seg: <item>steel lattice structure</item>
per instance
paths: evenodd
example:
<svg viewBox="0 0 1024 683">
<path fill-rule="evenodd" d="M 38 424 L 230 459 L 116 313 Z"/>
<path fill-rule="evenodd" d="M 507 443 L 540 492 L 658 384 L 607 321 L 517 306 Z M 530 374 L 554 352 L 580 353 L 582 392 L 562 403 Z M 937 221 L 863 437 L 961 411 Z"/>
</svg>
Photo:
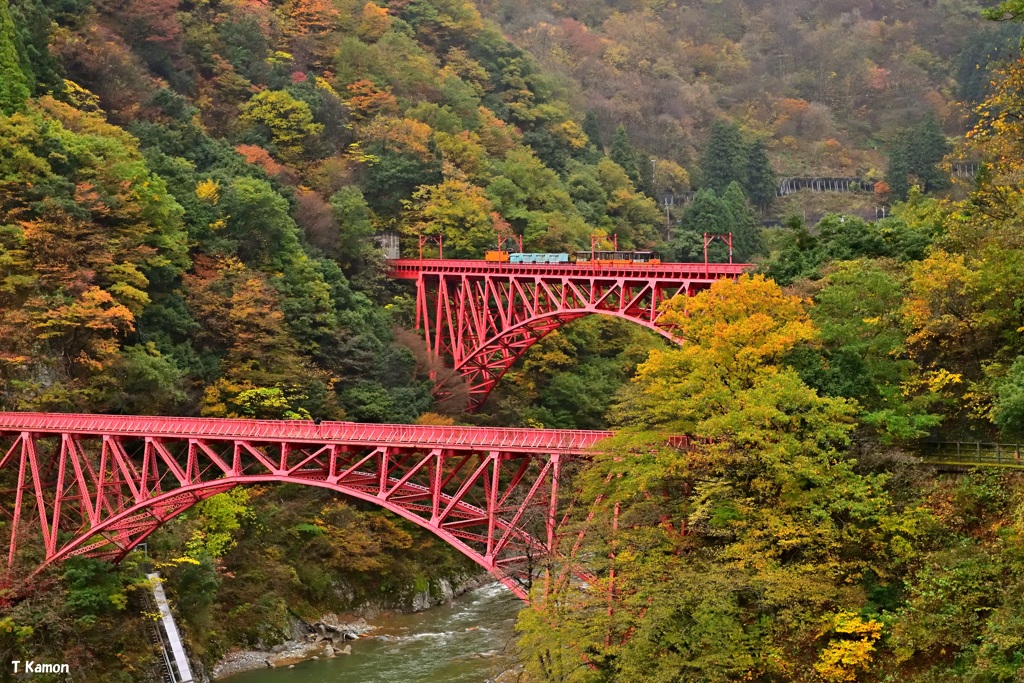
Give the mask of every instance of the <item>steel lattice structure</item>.
<svg viewBox="0 0 1024 683">
<path fill-rule="evenodd" d="M 567 323 L 587 315 L 605 314 L 633 321 L 678 342 L 671 327 L 661 322 L 660 304 L 677 295 L 691 296 L 721 278 L 735 278 L 751 266 L 744 264 L 650 264 L 606 265 L 553 264 L 526 265 L 467 260 L 391 260 L 392 276 L 417 281 L 416 328 L 423 330 L 428 353 L 449 360 L 468 385 L 470 411 L 480 407 L 501 377 L 527 349 L 550 332 Z"/>
<path fill-rule="evenodd" d="M 282 481 L 317 486 L 380 506 L 429 530 L 482 566 L 524 600 L 540 563 L 555 545 L 559 511 L 559 484 L 565 462 L 583 457 L 610 432 L 586 431 L 361 424 L 340 422 L 268 421 L 27 413 L 0 413 L 0 510 L 9 530 L 7 567 L 28 563 L 41 567 L 77 554 L 117 561 L 167 521 L 202 500 L 240 485 Z"/>
</svg>

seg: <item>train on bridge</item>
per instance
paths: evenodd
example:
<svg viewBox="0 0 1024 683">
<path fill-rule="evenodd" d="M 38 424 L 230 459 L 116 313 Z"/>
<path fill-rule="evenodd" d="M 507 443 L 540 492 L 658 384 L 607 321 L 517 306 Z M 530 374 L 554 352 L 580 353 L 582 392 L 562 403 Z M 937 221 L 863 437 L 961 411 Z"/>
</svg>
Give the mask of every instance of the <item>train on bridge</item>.
<svg viewBox="0 0 1024 683">
<path fill-rule="evenodd" d="M 659 265 L 663 262 L 660 253 L 655 251 L 623 251 L 619 250 L 605 251 L 580 251 L 573 253 L 533 253 L 496 251 L 486 251 L 485 260 L 489 262 L 517 264 L 566 264 L 570 263 L 610 265 L 629 265 L 642 264 Z"/>
</svg>

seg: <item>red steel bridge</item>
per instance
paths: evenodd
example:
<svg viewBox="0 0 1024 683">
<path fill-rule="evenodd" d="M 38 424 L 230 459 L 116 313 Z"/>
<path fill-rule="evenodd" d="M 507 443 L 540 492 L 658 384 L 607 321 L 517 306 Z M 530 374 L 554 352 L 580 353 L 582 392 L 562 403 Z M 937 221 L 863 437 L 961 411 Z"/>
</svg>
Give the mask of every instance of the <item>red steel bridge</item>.
<svg viewBox="0 0 1024 683">
<path fill-rule="evenodd" d="M 573 497 L 559 488 L 565 466 L 586 456 L 609 432 L 590 431 L 363 424 L 341 422 L 273 421 L 0 412 L 0 533 L 6 535 L 7 568 L 42 567 L 78 554 L 117 562 L 164 523 L 198 502 L 239 485 L 279 482 L 316 486 L 376 504 L 428 530 L 469 557 L 525 600 L 532 581 L 555 545 L 559 526 L 564 522 Z"/>
<path fill-rule="evenodd" d="M 629 264 L 515 264 L 469 260 L 429 259 L 402 259 L 389 261 L 394 278 L 417 281 L 416 327 L 424 332 L 428 353 L 447 359 L 467 383 L 470 411 L 480 407 L 503 374 L 531 346 L 552 331 L 587 314 L 604 314 L 636 322 L 678 343 L 672 327 L 661 322 L 660 304 L 677 295 L 691 296 L 721 278 L 736 278 L 751 266 L 744 264 L 695 263 Z"/>
</svg>

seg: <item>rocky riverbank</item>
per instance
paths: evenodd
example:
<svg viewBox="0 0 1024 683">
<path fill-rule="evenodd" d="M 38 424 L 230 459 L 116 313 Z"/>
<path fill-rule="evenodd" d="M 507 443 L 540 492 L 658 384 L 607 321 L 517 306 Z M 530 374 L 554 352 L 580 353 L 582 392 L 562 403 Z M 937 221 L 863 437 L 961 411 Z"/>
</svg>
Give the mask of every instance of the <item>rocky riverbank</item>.
<svg viewBox="0 0 1024 683">
<path fill-rule="evenodd" d="M 286 667 L 308 659 L 325 658 L 351 654 L 351 644 L 345 644 L 374 630 L 363 618 L 353 621 L 339 622 L 336 615 L 327 615 L 324 620 L 308 625 L 296 621 L 296 628 L 312 629 L 303 636 L 301 640 L 289 640 L 268 650 L 241 650 L 230 653 L 210 671 L 211 679 L 219 679 L 235 674 L 264 667 L 275 668 Z"/>
<path fill-rule="evenodd" d="M 293 638 L 267 649 L 251 649 L 239 650 L 229 653 L 210 670 L 210 678 L 216 680 L 240 673 L 267 667 L 272 668 L 287 667 L 306 660 L 350 655 L 352 646 L 350 642 L 371 634 L 375 627 L 368 621 L 395 611 L 382 608 L 376 605 L 365 605 L 350 615 L 325 614 L 318 622 L 306 623 L 295 619 L 292 626 Z M 479 575 L 454 583 L 444 580 L 438 581 L 434 591 L 425 591 L 416 594 L 405 608 L 397 611 L 416 612 L 449 603 L 454 599 L 494 580 L 489 575 Z"/>
</svg>

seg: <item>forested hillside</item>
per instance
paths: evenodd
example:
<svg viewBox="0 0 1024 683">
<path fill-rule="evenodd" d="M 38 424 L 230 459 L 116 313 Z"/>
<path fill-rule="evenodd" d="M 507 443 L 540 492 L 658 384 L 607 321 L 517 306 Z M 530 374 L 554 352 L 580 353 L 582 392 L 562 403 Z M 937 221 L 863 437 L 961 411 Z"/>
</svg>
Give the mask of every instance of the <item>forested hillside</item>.
<svg viewBox="0 0 1024 683">
<path fill-rule="evenodd" d="M 934 113 L 948 135 L 962 135 L 969 117 L 960 103 L 980 101 L 988 81 L 986 64 L 1016 51 L 1020 27 L 994 25 L 981 18 L 981 10 L 996 3 L 970 0 L 912 3 L 889 0 L 837 0 L 833 1 L 731 0 L 696 2 L 573 0 L 555 3 L 544 0 L 485 0 L 482 4 L 519 43 L 571 86 L 575 106 L 594 115 L 587 133 L 609 146 L 616 126 L 625 125 L 631 139 L 652 157 L 679 162 L 699 181 L 699 162 L 714 123 L 729 117 L 766 143 L 778 171 L 784 175 L 865 175 L 880 179 L 885 169 L 884 150 L 897 133 Z M 668 189 L 652 183 L 659 193 Z"/>
<path fill-rule="evenodd" d="M 391 327 L 409 322 L 410 304 L 385 278 L 370 236 L 384 229 L 444 237 L 448 256 L 477 256 L 495 244 L 497 229 L 522 234 L 528 249 L 566 249 L 584 243 L 595 228 L 615 233 L 625 247 L 655 242 L 658 212 L 617 166 L 590 146 L 557 87 L 468 4 L 415 2 L 392 7 L 307 0 L 275 5 L 258 2 L 45 3 L 17 1 L 4 9 L 2 204 L 4 283 L 0 324 L 2 403 L 4 407 L 158 413 L 193 412 L 214 416 L 309 417 L 410 421 L 430 406 L 428 387 L 416 374 L 414 354 L 393 344 Z"/>
<path fill-rule="evenodd" d="M 1017 29 L 983 24 L 974 5 L 950 2 L 913 11 L 883 4 L 763 7 L 741 3 L 611 9 L 598 4 L 575 7 L 488 7 L 521 23 L 508 25 L 551 71 L 509 41 L 469 3 L 421 1 L 384 5 L 319 1 L 202 3 L 10 0 L 3 14 L 3 240 L 4 288 L 0 291 L 0 405 L 10 408 L 411 421 L 431 407 L 424 357 L 409 334 L 395 345 L 392 328 L 411 324 L 411 304 L 404 289 L 387 281 L 370 237 L 384 230 L 398 230 L 415 251 L 415 235 L 442 236 L 449 256 L 480 256 L 502 234 L 522 234 L 526 250 L 568 250 L 588 245 L 590 233 L 617 234 L 620 246 L 659 248 L 675 259 L 701 258 L 700 232 L 733 231 L 741 261 L 766 253 L 751 205 L 767 206 L 774 196 L 774 173 L 794 159 L 813 171 L 862 172 L 883 162 L 860 154 L 930 110 L 953 132 L 967 120 L 955 100 L 981 97 L 986 64 Z M 695 185 L 705 189 L 671 226 L 647 193 L 684 192 Z M 903 169 L 898 195 L 931 172 L 947 147 L 940 134 L 925 163 Z M 849 163 L 819 165 L 804 153 L 813 147 L 851 157 Z M 577 17 L 518 31 L 545 12 Z M 573 55 L 574 77 L 559 76 L 555 54 Z M 771 44 L 794 54 L 773 72 Z M 534 42 L 554 32 L 577 37 L 580 43 Z M 516 422 L 537 418 L 526 407 L 512 411 Z M 673 104 L 647 96 L 651 81 Z M 612 374 L 625 377 L 634 358 Z"/>
</svg>

